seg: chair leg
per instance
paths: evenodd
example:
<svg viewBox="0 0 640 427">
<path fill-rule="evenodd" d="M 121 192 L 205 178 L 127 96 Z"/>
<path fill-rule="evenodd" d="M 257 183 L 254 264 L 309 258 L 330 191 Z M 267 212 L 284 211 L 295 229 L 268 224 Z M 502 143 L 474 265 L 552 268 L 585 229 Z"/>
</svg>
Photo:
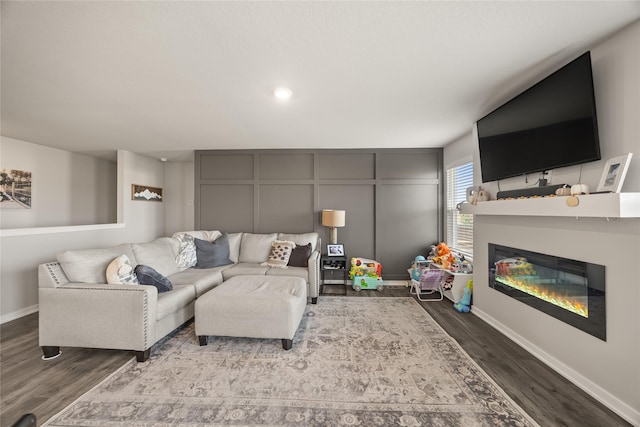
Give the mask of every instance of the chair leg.
<svg viewBox="0 0 640 427">
<path fill-rule="evenodd" d="M 284 350 L 290 350 L 292 347 L 292 339 L 282 339 L 282 346 Z"/>
<path fill-rule="evenodd" d="M 198 335 L 199 341 L 199 345 L 202 346 L 206 346 L 208 343 L 208 336 L 200 335 L 199 337 Z"/>
<path fill-rule="evenodd" d="M 318 297 L 312 297 L 311 300 L 312 304 L 317 304 L 318 300 Z"/>
</svg>

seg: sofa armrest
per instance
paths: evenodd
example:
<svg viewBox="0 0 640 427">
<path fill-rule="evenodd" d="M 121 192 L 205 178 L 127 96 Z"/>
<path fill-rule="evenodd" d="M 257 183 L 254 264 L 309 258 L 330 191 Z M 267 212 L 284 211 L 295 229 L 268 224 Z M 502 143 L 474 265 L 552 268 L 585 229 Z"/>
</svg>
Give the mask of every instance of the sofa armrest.
<svg viewBox="0 0 640 427">
<path fill-rule="evenodd" d="M 308 289 L 310 298 L 316 298 L 319 296 L 320 284 L 320 257 L 319 245 L 318 250 L 314 251 L 310 256 L 308 260 L 309 280 L 309 287 Z"/>
<path fill-rule="evenodd" d="M 55 288 L 69 282 L 68 278 L 65 274 L 61 266 L 58 262 L 50 262 L 48 263 L 40 264 L 38 268 L 38 282 L 39 288 Z"/>
<path fill-rule="evenodd" d="M 157 307 L 157 290 L 154 286 L 140 285 L 114 285 L 77 283 L 69 282 L 55 288 L 43 287 L 39 288 L 39 338 L 40 346 L 63 346 L 116 349 L 142 351 L 149 349 L 154 343 Z"/>
</svg>

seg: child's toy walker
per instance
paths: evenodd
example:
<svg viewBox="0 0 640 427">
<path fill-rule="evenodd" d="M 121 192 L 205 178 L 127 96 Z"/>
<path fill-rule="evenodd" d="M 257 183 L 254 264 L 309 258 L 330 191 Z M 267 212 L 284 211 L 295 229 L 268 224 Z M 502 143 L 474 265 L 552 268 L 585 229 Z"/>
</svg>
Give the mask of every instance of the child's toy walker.
<svg viewBox="0 0 640 427">
<path fill-rule="evenodd" d="M 359 291 L 363 289 L 376 289 L 379 291 L 383 291 L 383 283 L 381 275 L 381 271 L 382 267 L 380 263 L 374 260 L 363 258 L 355 258 L 351 258 L 351 268 L 349 272 L 349 277 L 352 282 L 352 286 L 354 290 Z"/>
<path fill-rule="evenodd" d="M 452 250 L 443 241 L 437 245 L 432 246 L 431 251 L 427 258 L 423 256 L 417 256 L 408 270 L 411 280 L 411 286 L 410 291 L 412 295 L 416 295 L 420 301 L 443 301 L 444 291 L 451 291 L 446 295 L 455 303 L 454 308 L 460 312 L 469 312 L 471 307 L 472 279 L 463 290 L 460 280 L 470 277 L 473 270 L 471 262 L 461 253 Z M 460 299 L 453 295 L 454 290 L 460 293 Z M 438 297 L 431 296 L 423 299 L 423 297 L 435 293 Z"/>
<path fill-rule="evenodd" d="M 410 293 L 415 296 L 421 301 L 442 301 L 444 297 L 442 286 L 444 271 L 440 268 L 430 268 L 431 261 L 422 256 L 417 256 L 408 271 L 411 278 L 411 284 Z M 437 291 L 440 297 L 435 297 L 423 298 L 423 295 L 428 295 L 435 294 Z"/>
</svg>

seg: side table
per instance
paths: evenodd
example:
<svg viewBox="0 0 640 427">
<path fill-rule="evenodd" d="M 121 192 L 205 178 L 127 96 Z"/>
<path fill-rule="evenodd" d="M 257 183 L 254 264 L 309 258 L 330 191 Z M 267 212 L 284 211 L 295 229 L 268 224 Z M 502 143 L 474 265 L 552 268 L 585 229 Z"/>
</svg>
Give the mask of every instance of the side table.
<svg viewBox="0 0 640 427">
<path fill-rule="evenodd" d="M 337 285 L 342 287 L 346 296 L 347 290 L 349 265 L 346 256 L 334 256 L 322 255 L 320 264 L 322 284 L 321 294 L 325 294 L 325 286 L 330 286 Z M 333 276 L 341 275 L 341 279 L 339 281 Z"/>
</svg>

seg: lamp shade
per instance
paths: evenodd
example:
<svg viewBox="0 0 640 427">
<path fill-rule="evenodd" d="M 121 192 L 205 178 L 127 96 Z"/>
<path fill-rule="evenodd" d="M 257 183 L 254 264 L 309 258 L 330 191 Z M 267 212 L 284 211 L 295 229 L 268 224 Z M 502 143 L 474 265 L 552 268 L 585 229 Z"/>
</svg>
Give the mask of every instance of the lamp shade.
<svg viewBox="0 0 640 427">
<path fill-rule="evenodd" d="M 345 227 L 345 210 L 322 210 L 322 225 L 330 227 Z"/>
</svg>

